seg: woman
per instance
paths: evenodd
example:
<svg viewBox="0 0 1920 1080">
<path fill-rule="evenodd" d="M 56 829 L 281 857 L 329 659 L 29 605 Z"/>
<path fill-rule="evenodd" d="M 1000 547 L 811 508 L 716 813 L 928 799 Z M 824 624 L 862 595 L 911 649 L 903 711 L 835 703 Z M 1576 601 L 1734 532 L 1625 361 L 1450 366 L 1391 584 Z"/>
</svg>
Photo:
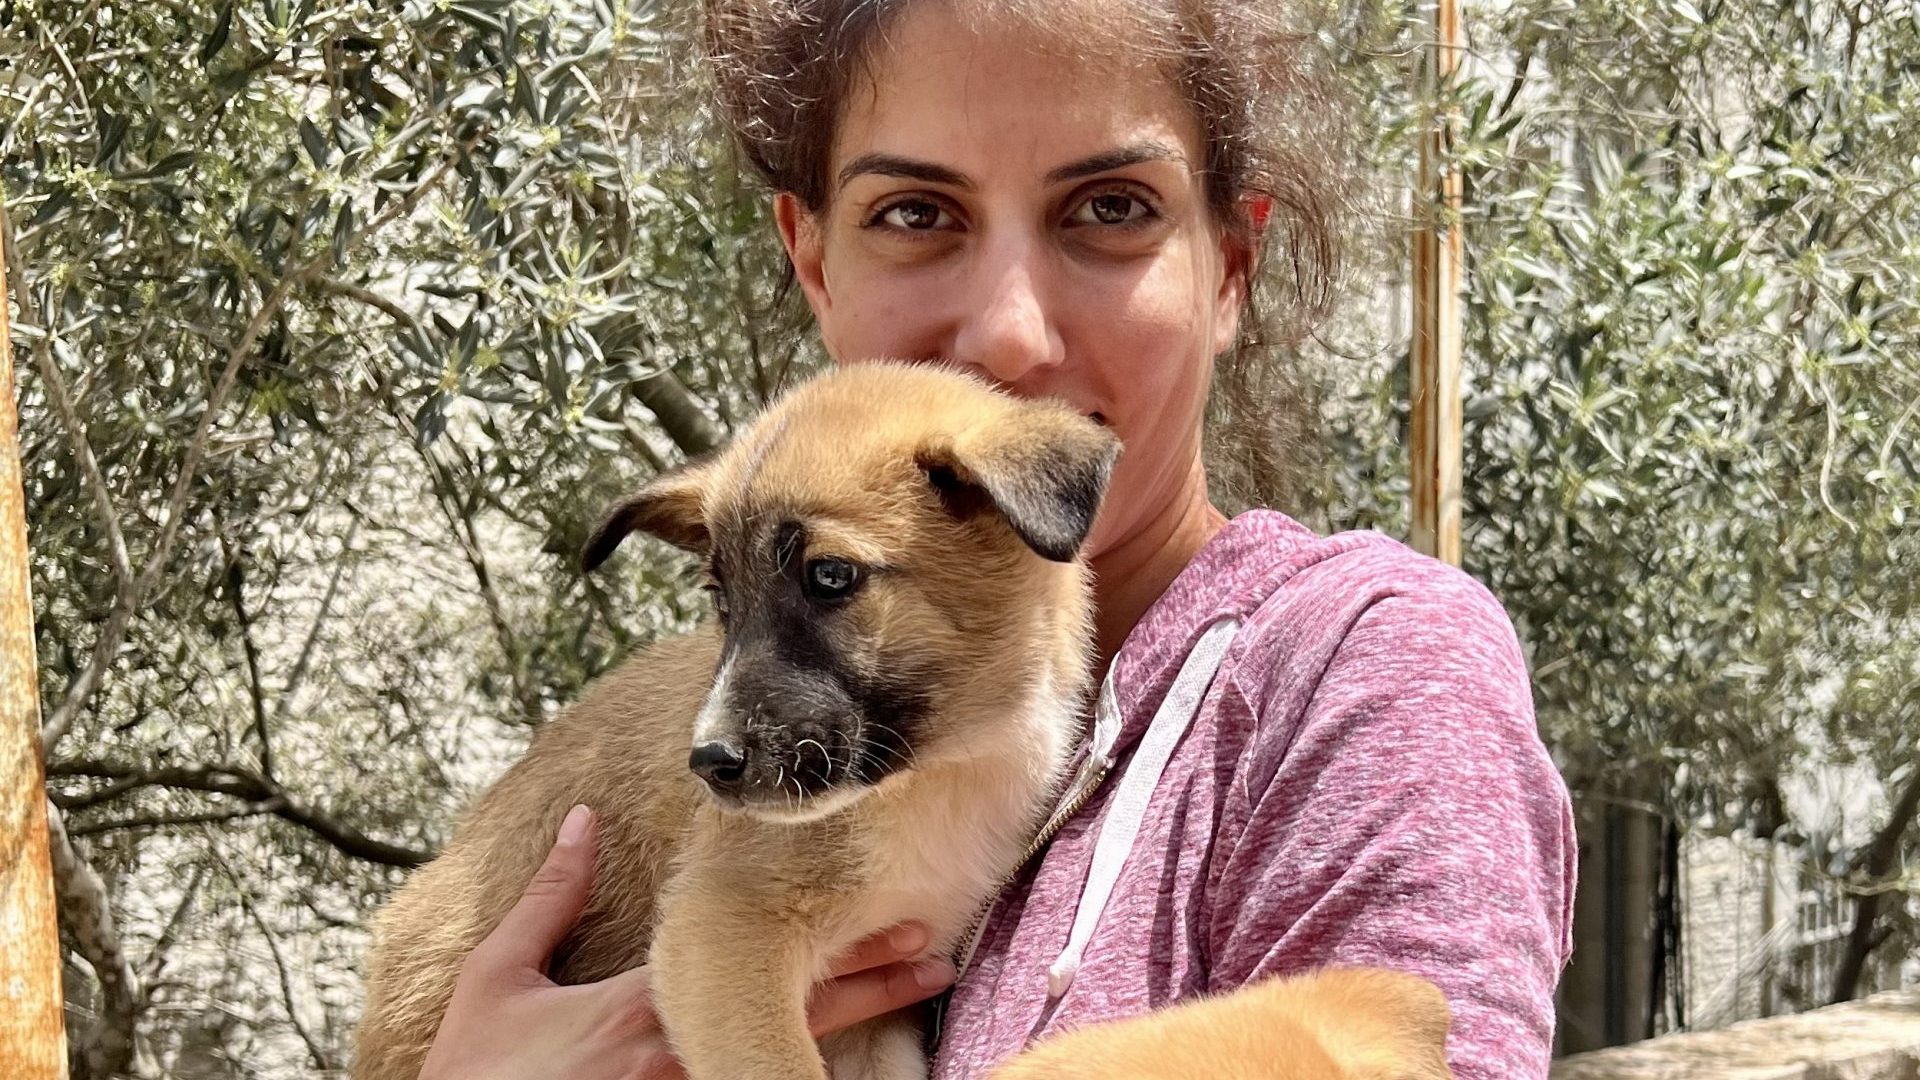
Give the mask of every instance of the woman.
<svg viewBox="0 0 1920 1080">
<path fill-rule="evenodd" d="M 1569 799 L 1536 734 L 1524 661 L 1502 608 L 1470 578 L 1372 533 L 1319 537 L 1271 510 L 1226 519 L 1210 501 L 1201 447 L 1209 390 L 1249 384 L 1248 293 L 1263 245 L 1276 246 L 1295 268 L 1295 315 L 1312 316 L 1331 274 L 1332 199 L 1312 156 L 1325 111 L 1305 39 L 1270 26 L 1274 0 L 1186 3 L 987 0 L 714 0 L 708 31 L 724 107 L 750 159 L 774 189 L 777 227 L 828 351 L 839 363 L 884 356 L 957 362 L 1022 395 L 1063 397 L 1117 431 L 1127 447 L 1087 550 L 1098 578 L 1099 637 L 1123 720 L 1115 749 L 1122 768 L 1201 632 L 1224 617 L 1241 623 L 1212 687 L 1167 765 L 1076 971 L 1059 972 L 1111 783 L 1084 806 L 1001 898 L 945 1013 L 936 1077 L 979 1077 L 1039 1035 L 1142 1014 L 1185 998 L 1329 964 L 1397 967 L 1437 982 L 1454 1012 L 1448 1059 L 1463 1079 L 1544 1077 L 1552 1039 L 1552 990 L 1569 951 L 1574 850 Z M 425 1073 L 428 1077 L 664 1077 L 677 1074 L 648 1004 L 645 969 L 594 986 L 552 987 L 539 972 L 583 902 L 591 871 L 591 824 L 577 813 L 525 899 L 468 964 Z M 932 995 L 954 974 L 944 963 L 898 964 L 924 944 L 924 932 L 907 926 L 864 947 L 816 997 L 815 1026 L 824 1032 Z"/>
</svg>

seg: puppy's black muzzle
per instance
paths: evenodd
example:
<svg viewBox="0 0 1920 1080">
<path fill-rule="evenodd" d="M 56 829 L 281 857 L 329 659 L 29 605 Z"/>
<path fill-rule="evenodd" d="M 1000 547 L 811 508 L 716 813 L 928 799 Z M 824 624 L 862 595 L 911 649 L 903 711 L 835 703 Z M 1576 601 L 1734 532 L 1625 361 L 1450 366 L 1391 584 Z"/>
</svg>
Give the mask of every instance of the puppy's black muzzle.
<svg viewBox="0 0 1920 1080">
<path fill-rule="evenodd" d="M 867 685 L 823 642 L 781 641 L 767 629 L 755 634 L 738 625 L 732 629 L 724 675 L 725 699 L 709 702 L 702 741 L 690 749 L 689 768 L 724 807 L 799 811 L 817 797 L 872 786 L 912 762 L 913 748 L 907 732 L 927 711 L 925 695 L 914 691 L 901 692 L 895 684 Z M 924 684 L 925 678 L 902 670 L 902 686 Z"/>
</svg>

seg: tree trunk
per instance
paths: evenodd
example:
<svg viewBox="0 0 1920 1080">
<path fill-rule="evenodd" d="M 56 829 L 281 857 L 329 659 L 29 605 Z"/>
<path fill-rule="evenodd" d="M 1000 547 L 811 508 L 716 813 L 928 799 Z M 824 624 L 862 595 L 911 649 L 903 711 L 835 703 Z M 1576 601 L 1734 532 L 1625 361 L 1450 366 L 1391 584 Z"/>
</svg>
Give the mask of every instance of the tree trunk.
<svg viewBox="0 0 1920 1080">
<path fill-rule="evenodd" d="M 1885 893 L 1865 892 L 1855 897 L 1855 919 L 1843 954 L 1834 974 L 1829 1003 L 1849 1001 L 1856 996 L 1858 983 L 1870 954 L 1885 938 L 1876 933 L 1876 923 Z M 1900 851 L 1902 839 L 1920 809 L 1920 762 L 1916 762 L 1886 824 L 1869 845 L 1858 870 L 1869 886 L 1879 885 L 1891 871 Z"/>
</svg>

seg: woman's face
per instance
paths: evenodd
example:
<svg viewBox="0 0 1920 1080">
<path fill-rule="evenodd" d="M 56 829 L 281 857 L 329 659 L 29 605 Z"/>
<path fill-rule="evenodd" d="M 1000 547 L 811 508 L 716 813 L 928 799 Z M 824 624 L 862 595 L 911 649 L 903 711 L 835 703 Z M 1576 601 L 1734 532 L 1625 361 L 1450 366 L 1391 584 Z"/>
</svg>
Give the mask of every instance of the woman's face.
<svg viewBox="0 0 1920 1080">
<path fill-rule="evenodd" d="M 783 235 L 831 356 L 843 363 L 879 358 L 946 361 L 974 371 L 1021 396 L 1062 398 L 1111 427 L 1126 447 L 1086 553 L 1095 558 L 1196 494 L 1200 466 L 1201 424 L 1213 357 L 1232 343 L 1242 298 L 1244 250 L 1217 226 L 1205 196 L 1204 146 L 1198 120 L 1175 86 L 1155 71 L 1062 60 L 1012 32 L 969 31 L 940 4 L 923 4 L 890 27 L 865 84 L 847 101 L 829 168 L 828 203 L 816 218 L 785 194 L 775 206 Z"/>
</svg>

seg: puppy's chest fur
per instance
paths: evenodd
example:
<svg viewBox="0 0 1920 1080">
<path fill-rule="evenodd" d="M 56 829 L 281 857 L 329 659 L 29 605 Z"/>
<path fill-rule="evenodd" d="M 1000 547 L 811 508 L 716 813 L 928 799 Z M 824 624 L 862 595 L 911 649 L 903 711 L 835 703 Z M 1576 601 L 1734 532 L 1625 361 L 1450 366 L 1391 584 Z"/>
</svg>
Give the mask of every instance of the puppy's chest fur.
<svg viewBox="0 0 1920 1080">
<path fill-rule="evenodd" d="M 1019 742 L 992 756 L 930 770 L 897 807 L 875 806 L 855 838 L 866 883 L 843 934 L 847 940 L 825 942 L 830 951 L 877 929 L 911 917 L 929 923 L 935 952 L 948 952 L 1018 864 L 1045 816 L 1077 727 L 1078 703 L 1043 686 L 1033 697 Z"/>
</svg>

